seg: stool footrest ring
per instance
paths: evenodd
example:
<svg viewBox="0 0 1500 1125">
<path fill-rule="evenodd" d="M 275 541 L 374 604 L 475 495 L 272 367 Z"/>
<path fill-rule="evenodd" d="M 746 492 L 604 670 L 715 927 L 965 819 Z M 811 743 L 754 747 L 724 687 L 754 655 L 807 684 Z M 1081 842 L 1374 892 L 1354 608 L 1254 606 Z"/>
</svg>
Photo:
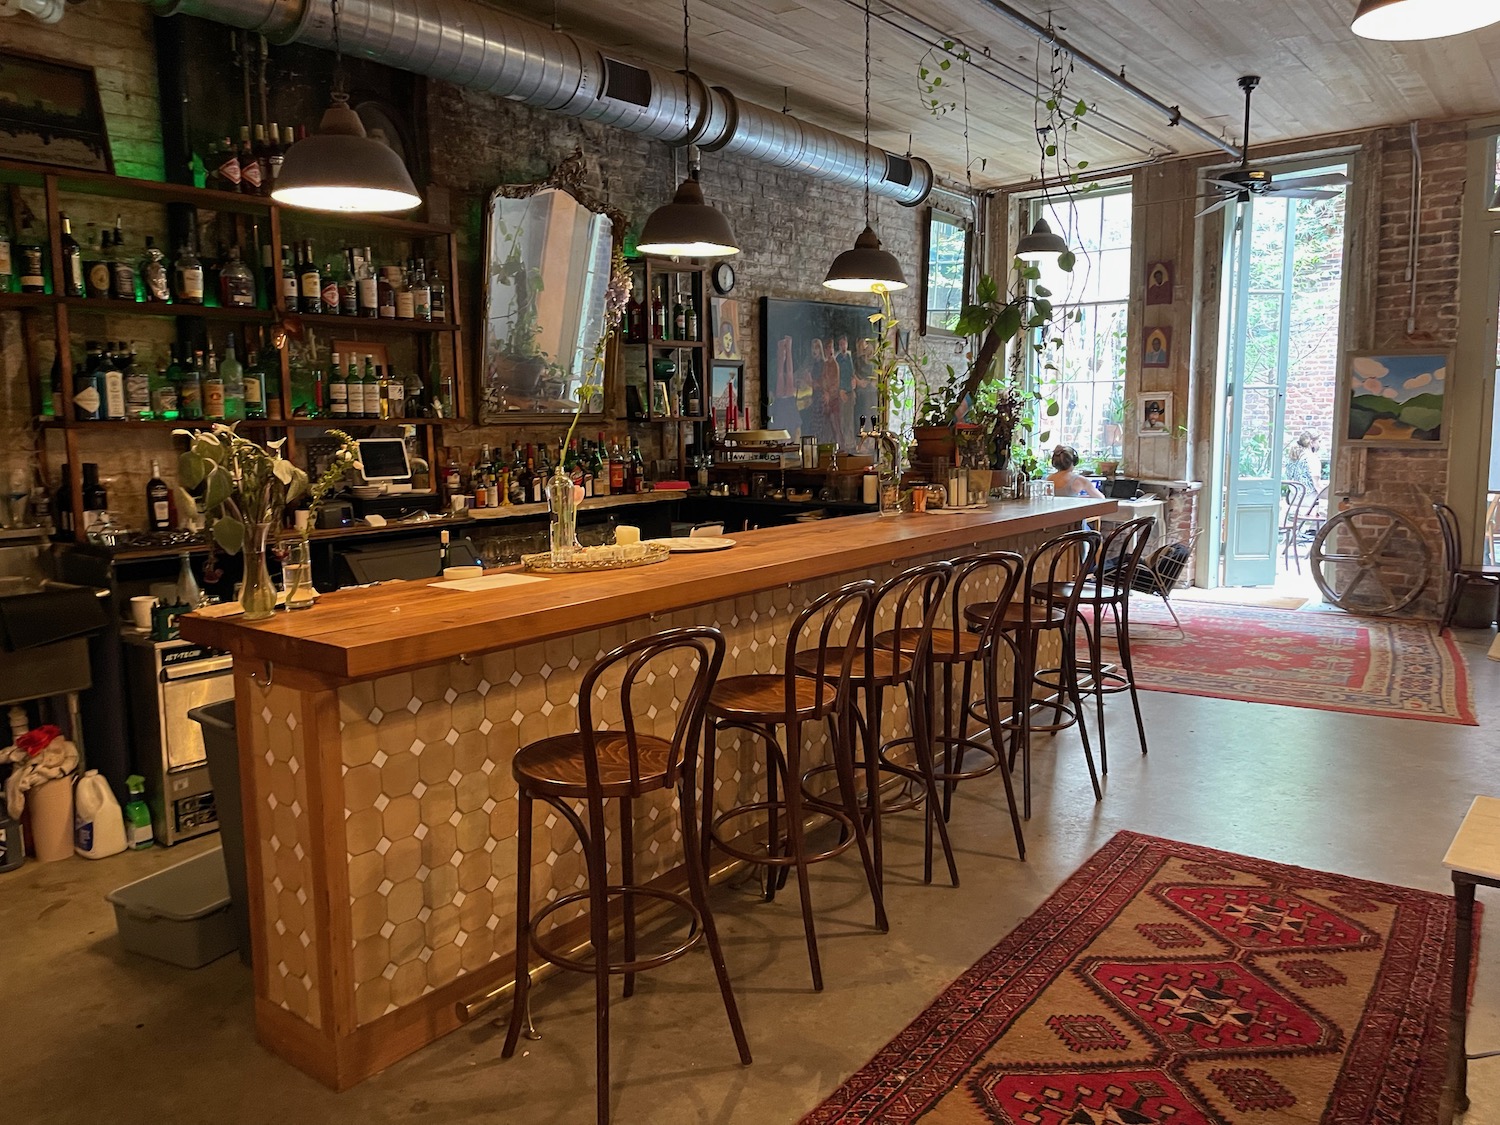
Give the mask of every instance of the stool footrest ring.
<svg viewBox="0 0 1500 1125">
<path fill-rule="evenodd" d="M 607 972 L 617 975 L 639 972 L 662 966 L 681 957 L 701 941 L 704 933 L 702 916 L 685 895 L 649 887 L 628 885 L 611 885 L 606 888 L 606 897 L 626 897 L 637 895 L 663 901 L 687 914 L 691 923 L 689 935 L 681 944 L 659 954 L 629 962 L 607 962 Z M 595 961 L 572 958 L 548 945 L 539 934 L 540 923 L 556 911 L 579 902 L 588 903 L 590 899 L 589 891 L 578 891 L 560 897 L 533 915 L 529 924 L 532 948 L 548 962 L 573 971 L 592 974 L 595 970 Z"/>
</svg>

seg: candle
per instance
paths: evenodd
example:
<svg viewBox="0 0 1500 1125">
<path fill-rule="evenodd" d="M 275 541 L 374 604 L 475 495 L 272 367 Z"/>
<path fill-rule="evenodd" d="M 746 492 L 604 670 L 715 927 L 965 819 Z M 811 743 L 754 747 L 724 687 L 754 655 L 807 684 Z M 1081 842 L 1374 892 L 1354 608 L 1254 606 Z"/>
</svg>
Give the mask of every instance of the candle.
<svg viewBox="0 0 1500 1125">
<path fill-rule="evenodd" d="M 625 546 L 640 543 L 640 530 L 637 526 L 623 525 L 616 525 L 614 539 L 617 546 Z"/>
</svg>

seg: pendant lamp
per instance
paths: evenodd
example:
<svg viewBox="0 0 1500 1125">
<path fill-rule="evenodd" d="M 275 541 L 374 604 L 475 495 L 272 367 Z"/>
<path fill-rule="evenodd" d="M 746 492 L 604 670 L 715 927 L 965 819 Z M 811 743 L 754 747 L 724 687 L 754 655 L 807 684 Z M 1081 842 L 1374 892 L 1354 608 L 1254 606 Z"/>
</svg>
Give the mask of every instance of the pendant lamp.
<svg viewBox="0 0 1500 1125">
<path fill-rule="evenodd" d="M 1016 247 L 1015 256 L 1026 261 L 1036 262 L 1056 257 L 1069 251 L 1069 246 L 1061 236 L 1053 232 L 1044 218 L 1038 218 L 1030 232 L 1021 238 Z"/>
<path fill-rule="evenodd" d="M 723 214 L 707 204 L 701 187 L 698 147 L 689 142 L 688 151 L 689 172 L 669 203 L 657 208 L 648 216 L 637 242 L 637 250 L 642 254 L 667 257 L 724 257 L 739 253 L 739 246 L 729 222 Z M 687 0 L 683 1 L 685 105 L 685 134 L 692 136 L 691 112 L 690 21 Z"/>
<path fill-rule="evenodd" d="M 356 112 L 347 104 L 339 34 L 339 0 L 332 0 L 335 59 L 334 91 L 317 133 L 295 143 L 287 150 L 271 196 L 279 203 L 319 211 L 368 213 L 405 211 L 417 206 L 422 201 L 400 156 L 382 141 L 369 137 Z"/>
<path fill-rule="evenodd" d="M 1468 32 L 1500 21 L 1500 5 L 1493 0 L 1361 0 L 1350 30 L 1365 38 L 1390 41 L 1426 40 Z"/>
<path fill-rule="evenodd" d="M 831 265 L 823 284 L 826 288 L 846 292 L 873 292 L 902 290 L 908 286 L 899 262 L 893 254 L 883 249 L 870 219 L 870 174 L 869 145 L 870 117 L 870 37 L 871 15 L 869 0 L 864 1 L 864 154 L 865 164 L 864 187 L 864 208 L 865 226 L 852 248 L 839 254 Z"/>
</svg>

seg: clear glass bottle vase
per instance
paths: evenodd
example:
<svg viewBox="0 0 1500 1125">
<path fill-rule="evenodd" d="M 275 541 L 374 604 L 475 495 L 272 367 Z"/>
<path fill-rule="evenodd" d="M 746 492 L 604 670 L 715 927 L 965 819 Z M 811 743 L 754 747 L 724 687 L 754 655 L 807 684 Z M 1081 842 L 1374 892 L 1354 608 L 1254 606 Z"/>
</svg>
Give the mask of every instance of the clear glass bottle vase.
<svg viewBox="0 0 1500 1125">
<path fill-rule="evenodd" d="M 565 565 L 571 562 L 577 545 L 576 532 L 578 504 L 577 491 L 571 477 L 559 466 L 547 482 L 547 497 L 550 514 L 550 553 L 553 566 Z"/>
<path fill-rule="evenodd" d="M 247 528 L 242 551 L 243 576 L 239 599 L 245 621 L 263 620 L 273 616 L 276 606 L 276 589 L 269 572 L 266 555 L 268 539 L 273 525 L 268 522 L 254 524 Z"/>
</svg>

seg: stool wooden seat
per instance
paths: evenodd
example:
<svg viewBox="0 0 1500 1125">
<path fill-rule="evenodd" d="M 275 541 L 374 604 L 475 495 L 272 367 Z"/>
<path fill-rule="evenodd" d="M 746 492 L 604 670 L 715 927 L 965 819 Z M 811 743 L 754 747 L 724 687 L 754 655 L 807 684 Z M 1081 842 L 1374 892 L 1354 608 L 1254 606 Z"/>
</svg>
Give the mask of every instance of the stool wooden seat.
<svg viewBox="0 0 1500 1125">
<path fill-rule="evenodd" d="M 966 663 L 977 657 L 981 649 L 981 637 L 975 632 L 968 628 L 959 630 L 947 629 L 933 629 L 931 635 L 931 659 L 936 663 Z M 892 629 L 876 635 L 876 646 L 899 645 L 905 653 L 913 652 L 920 636 L 920 629 L 906 629 L 898 636 Z M 953 565 L 957 566 L 960 560 L 956 560 Z"/>
<path fill-rule="evenodd" d="M 874 905 L 876 927 L 888 931 L 882 891 L 855 788 L 851 698 L 856 658 L 862 659 L 862 648 L 853 641 L 869 635 L 875 583 L 863 579 L 822 595 L 799 613 L 787 635 L 781 673 L 729 677 L 709 693 L 704 720 L 708 736 L 704 767 L 704 791 L 712 794 L 718 733 L 729 729 L 749 734 L 763 745 L 766 757 L 767 799 L 743 803 L 715 817 L 707 800 L 703 807 L 702 866 L 706 869 L 711 844 L 738 859 L 768 868 L 765 899 L 771 902 L 788 869 L 796 871 L 813 987 L 821 991 L 823 981 L 812 911 L 808 864 L 834 857 L 857 845 Z M 820 721 L 828 724 L 840 800 L 818 806 L 843 829 L 836 847 L 812 854 L 806 840 L 806 804 L 801 783 L 803 727 Z M 764 850 L 729 834 L 728 826 L 739 819 L 763 814 L 768 822 Z M 811 672 L 799 673 L 799 656 Z M 777 739 L 777 728 L 785 728 L 785 741 Z"/>
<path fill-rule="evenodd" d="M 872 671 L 874 679 L 886 688 L 903 681 L 910 673 L 914 663 L 908 655 L 893 651 L 882 639 L 889 635 L 883 634 L 876 639 L 872 657 Z M 797 670 L 805 676 L 815 677 L 817 673 L 816 662 L 816 653 L 804 652 L 797 656 Z M 865 683 L 863 650 L 857 646 L 857 654 L 854 666 L 854 678 L 862 684 Z M 830 649 L 828 658 L 835 663 L 842 660 L 842 647 Z"/>
<path fill-rule="evenodd" d="M 562 968 L 594 975 L 596 986 L 596 1115 L 601 1125 L 609 1121 L 609 977 L 623 975 L 625 997 L 633 994 L 636 973 L 665 965 L 706 942 L 741 1063 L 752 1061 L 708 901 L 708 877 L 699 836 L 697 766 L 707 700 L 723 660 L 725 641 L 719 630 L 702 626 L 674 629 L 621 646 L 605 655 L 585 674 L 578 691 L 579 731 L 531 742 L 514 756 L 511 770 L 518 785 L 517 894 L 513 1008 L 501 1057 L 512 1057 L 523 1029 L 530 1026 L 531 952 Z M 688 893 L 635 882 L 632 800 L 653 792 L 676 789 Z M 559 896 L 533 914 L 530 898 L 534 801 L 544 802 L 572 827 L 582 844 L 588 877 L 586 890 Z M 632 698 L 638 679 L 664 662 L 680 670 L 684 658 L 695 663 L 669 739 L 636 730 Z M 636 903 L 641 898 L 663 901 L 683 912 L 689 923 L 688 936 L 673 947 L 650 956 L 637 956 Z M 560 909 L 586 902 L 589 931 L 588 956 L 574 955 L 557 948 L 541 924 Z M 622 730 L 597 730 L 593 710 L 600 677 L 623 664 L 619 697 L 623 720 Z M 609 882 L 604 801 L 619 801 L 620 883 Z M 610 958 L 610 902 L 619 902 L 623 917 L 623 953 L 619 958 Z M 582 815 L 573 806 L 584 803 Z"/>
</svg>

